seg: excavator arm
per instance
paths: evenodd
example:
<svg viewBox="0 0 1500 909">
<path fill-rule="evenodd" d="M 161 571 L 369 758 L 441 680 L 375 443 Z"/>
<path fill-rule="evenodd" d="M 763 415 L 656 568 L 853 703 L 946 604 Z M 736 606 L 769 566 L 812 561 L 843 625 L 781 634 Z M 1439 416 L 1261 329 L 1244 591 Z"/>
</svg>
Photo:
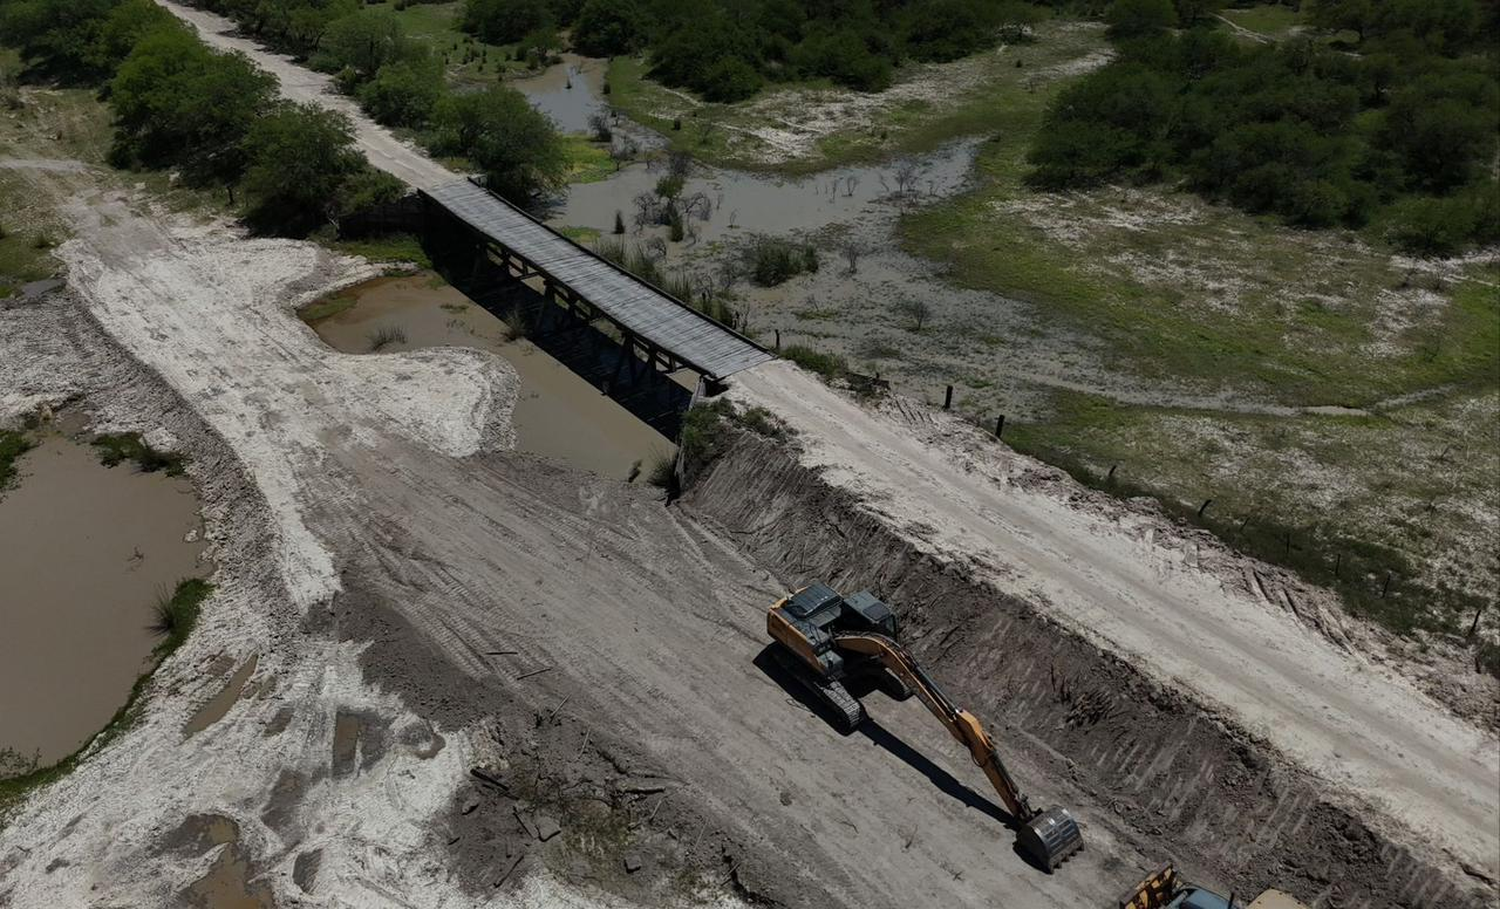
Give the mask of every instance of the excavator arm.
<svg viewBox="0 0 1500 909">
<path fill-rule="evenodd" d="M 992 739 L 975 715 L 953 704 L 910 653 L 892 638 L 876 633 L 837 633 L 832 639 L 835 648 L 872 657 L 909 686 L 927 708 L 962 746 L 968 749 L 972 761 L 982 769 L 1012 817 L 1018 832 L 1020 848 L 1049 871 L 1082 847 L 1081 835 L 1076 822 L 1064 808 L 1054 808 L 1044 811 L 1033 809 L 1024 793 L 1020 791 L 1000 757 Z"/>
</svg>

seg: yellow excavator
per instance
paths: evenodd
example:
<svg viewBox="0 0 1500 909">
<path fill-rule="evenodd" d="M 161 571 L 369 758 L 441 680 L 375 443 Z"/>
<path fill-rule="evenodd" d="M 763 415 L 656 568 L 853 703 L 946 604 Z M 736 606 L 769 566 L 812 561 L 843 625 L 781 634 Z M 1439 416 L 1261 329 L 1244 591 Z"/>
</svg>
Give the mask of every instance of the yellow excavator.
<svg viewBox="0 0 1500 909">
<path fill-rule="evenodd" d="M 773 604 L 767 614 L 767 628 L 774 642 L 771 655 L 833 716 L 835 727 L 847 735 L 867 719 L 863 706 L 845 683 L 861 678 L 872 681 L 900 700 L 915 694 L 959 743 L 969 750 L 971 760 L 983 770 L 1012 818 L 1019 850 L 1048 873 L 1084 846 L 1077 822 L 1065 808 L 1034 809 L 1011 777 L 992 740 L 975 716 L 952 703 L 897 639 L 897 620 L 890 607 L 866 591 L 844 598 L 821 581 L 800 589 Z"/>
</svg>

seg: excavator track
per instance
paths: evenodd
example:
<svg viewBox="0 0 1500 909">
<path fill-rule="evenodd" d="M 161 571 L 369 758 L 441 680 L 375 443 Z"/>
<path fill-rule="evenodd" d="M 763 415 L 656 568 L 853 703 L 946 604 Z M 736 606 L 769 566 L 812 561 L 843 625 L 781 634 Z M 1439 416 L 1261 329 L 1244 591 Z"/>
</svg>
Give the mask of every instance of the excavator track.
<svg viewBox="0 0 1500 909">
<path fill-rule="evenodd" d="M 850 693 L 844 685 L 837 681 L 824 679 L 812 675 L 796 656 L 780 646 L 775 646 L 772 651 L 777 662 L 825 707 L 835 728 L 842 734 L 850 734 L 866 720 L 867 716 L 862 703 Z"/>
</svg>

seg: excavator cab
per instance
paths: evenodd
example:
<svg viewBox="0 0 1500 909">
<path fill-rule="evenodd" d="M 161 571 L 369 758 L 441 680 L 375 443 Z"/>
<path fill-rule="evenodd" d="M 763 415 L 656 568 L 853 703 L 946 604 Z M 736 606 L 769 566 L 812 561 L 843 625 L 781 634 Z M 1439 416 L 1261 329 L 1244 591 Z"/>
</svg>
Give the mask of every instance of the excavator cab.
<svg viewBox="0 0 1500 909">
<path fill-rule="evenodd" d="M 969 749 L 972 761 L 984 771 L 1014 820 L 1018 850 L 1049 872 L 1083 847 L 1079 825 L 1065 808 L 1033 809 L 1010 776 L 987 732 L 972 714 L 955 706 L 897 639 L 897 620 L 894 610 L 867 591 L 844 597 L 819 581 L 774 602 L 767 613 L 767 631 L 776 643 L 771 649 L 776 660 L 834 717 L 835 727 L 847 735 L 867 719 L 863 705 L 844 683 L 856 677 L 875 675 L 898 700 L 916 694 L 958 742 Z"/>
</svg>

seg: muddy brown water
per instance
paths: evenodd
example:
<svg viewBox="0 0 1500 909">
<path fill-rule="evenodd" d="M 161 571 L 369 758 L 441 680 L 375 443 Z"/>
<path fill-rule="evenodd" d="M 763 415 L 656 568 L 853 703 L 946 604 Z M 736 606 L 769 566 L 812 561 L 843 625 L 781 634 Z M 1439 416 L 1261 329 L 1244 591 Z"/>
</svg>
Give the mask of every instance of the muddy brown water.
<svg viewBox="0 0 1500 909">
<path fill-rule="evenodd" d="M 190 736 L 207 728 L 223 718 L 239 699 L 247 683 L 258 663 L 258 655 L 252 655 L 235 673 L 220 691 L 197 711 L 187 724 L 184 730 L 185 735 Z"/>
<path fill-rule="evenodd" d="M 566 133 L 582 134 L 591 132 L 588 119 L 595 114 L 607 111 L 603 93 L 604 70 L 607 61 L 584 58 L 569 54 L 563 56 L 563 62 L 550 67 L 539 74 L 512 82 L 511 86 L 522 92 L 534 107 L 552 120 L 559 130 Z"/>
<path fill-rule="evenodd" d="M 191 884 L 183 894 L 188 904 L 206 909 L 273 909 L 274 905 L 270 887 L 264 882 L 252 882 L 249 862 L 239 845 L 240 828 L 232 819 L 218 815 L 201 815 L 189 818 L 175 836 L 184 840 L 196 841 L 198 854 L 222 847 L 205 875 Z"/>
<path fill-rule="evenodd" d="M 374 335 L 383 330 L 400 329 L 405 339 L 381 346 L 380 353 L 436 346 L 465 346 L 490 351 L 506 359 L 520 375 L 520 389 L 513 417 L 518 449 L 563 464 L 613 478 L 626 479 L 637 461 L 646 472 L 655 459 L 673 454 L 675 446 L 600 391 L 529 342 L 506 340 L 507 325 L 455 289 L 431 275 L 377 279 L 344 291 L 358 301 L 348 309 L 309 324 L 333 348 L 348 353 L 371 353 Z"/>
<path fill-rule="evenodd" d="M 203 574 L 199 503 L 188 479 L 141 473 L 128 464 L 104 468 L 91 446 L 51 433 L 20 459 L 18 484 L 0 494 L 0 616 L 6 627 L 0 638 L 0 747 L 45 766 L 71 753 L 105 725 L 125 701 L 136 678 L 149 666 L 149 656 L 160 638 L 149 628 L 158 596 L 169 595 L 182 578 Z"/>
<path fill-rule="evenodd" d="M 834 225 L 856 223 L 875 217 L 888 219 L 899 206 L 927 203 L 951 195 L 966 186 L 979 142 L 964 139 L 923 157 L 871 166 L 840 167 L 802 178 L 788 178 L 727 169 L 696 167 L 685 182 L 684 198 L 703 192 L 713 205 L 708 221 L 694 220 L 702 243 L 749 233 L 783 234 L 815 232 Z M 552 223 L 611 231 L 617 209 L 630 224 L 637 195 L 651 193 L 665 172 L 643 162 L 626 167 L 602 181 L 570 185 L 566 198 L 548 214 Z M 904 168 L 911 168 L 906 192 L 898 195 L 898 172 L 905 176 Z"/>
</svg>

